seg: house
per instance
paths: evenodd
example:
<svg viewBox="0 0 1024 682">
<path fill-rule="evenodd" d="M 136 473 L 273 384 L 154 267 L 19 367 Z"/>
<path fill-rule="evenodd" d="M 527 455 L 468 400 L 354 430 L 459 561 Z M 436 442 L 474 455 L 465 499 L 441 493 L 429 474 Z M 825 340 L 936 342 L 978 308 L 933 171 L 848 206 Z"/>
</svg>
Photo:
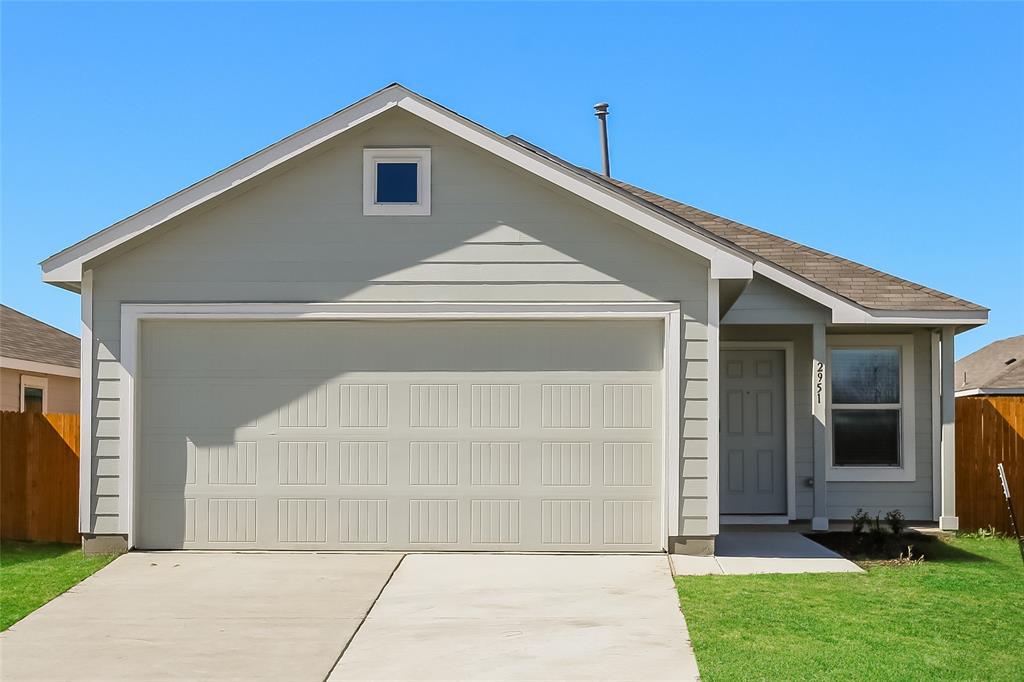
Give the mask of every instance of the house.
<svg viewBox="0 0 1024 682">
<path fill-rule="evenodd" d="M 1024 396 L 1024 334 L 993 342 L 955 363 L 955 394 L 957 398 L 972 396 L 991 395 Z"/>
<path fill-rule="evenodd" d="M 720 528 L 729 523 L 809 521 L 819 531 L 863 506 L 957 528 L 954 491 L 953 348 L 955 333 L 985 324 L 988 312 L 980 306 L 587 171 L 515 138 L 503 137 L 395 83 L 43 261 L 43 281 L 81 293 L 86 395 L 82 454 L 81 528 L 86 548 L 178 548 L 512 550 L 711 553 Z"/>
<path fill-rule="evenodd" d="M 997 468 L 1002 464 L 1018 519 L 1024 519 L 1024 334 L 994 342 L 955 363 L 957 463 L 956 495 L 960 502 L 961 528 L 973 530 L 994 528 L 1001 533 L 1013 533 Z"/>
<path fill-rule="evenodd" d="M 0 411 L 42 412 L 49 413 L 79 413 L 80 340 L 76 337 L 0 303 Z"/>
</svg>

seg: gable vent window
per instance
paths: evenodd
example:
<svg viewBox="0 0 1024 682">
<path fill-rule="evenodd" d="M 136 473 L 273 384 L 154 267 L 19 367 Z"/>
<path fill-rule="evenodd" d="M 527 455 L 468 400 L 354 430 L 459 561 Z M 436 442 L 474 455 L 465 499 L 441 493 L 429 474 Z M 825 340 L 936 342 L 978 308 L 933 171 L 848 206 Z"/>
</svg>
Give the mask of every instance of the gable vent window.
<svg viewBox="0 0 1024 682">
<path fill-rule="evenodd" d="M 392 216 L 419 216 L 430 215 L 430 150 L 425 148 L 379 148 L 363 150 L 363 215 Z"/>
</svg>

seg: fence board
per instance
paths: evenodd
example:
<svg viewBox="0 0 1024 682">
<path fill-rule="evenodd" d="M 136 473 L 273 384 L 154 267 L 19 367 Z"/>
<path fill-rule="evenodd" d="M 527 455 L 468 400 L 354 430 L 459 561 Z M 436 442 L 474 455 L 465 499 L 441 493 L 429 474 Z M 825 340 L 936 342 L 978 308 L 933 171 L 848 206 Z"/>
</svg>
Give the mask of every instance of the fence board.
<svg viewBox="0 0 1024 682">
<path fill-rule="evenodd" d="M 77 528 L 79 459 L 79 414 L 35 414 L 12 412 L 0 412 L 0 536 L 4 539 L 76 543 L 80 540 Z"/>
<path fill-rule="evenodd" d="M 995 465 L 1002 462 L 1005 468 L 1018 521 L 1024 521 L 1024 396 L 969 396 L 956 399 L 956 505 L 961 529 L 974 530 L 992 527 L 1003 533 L 1010 533 L 1011 527 Z"/>
</svg>

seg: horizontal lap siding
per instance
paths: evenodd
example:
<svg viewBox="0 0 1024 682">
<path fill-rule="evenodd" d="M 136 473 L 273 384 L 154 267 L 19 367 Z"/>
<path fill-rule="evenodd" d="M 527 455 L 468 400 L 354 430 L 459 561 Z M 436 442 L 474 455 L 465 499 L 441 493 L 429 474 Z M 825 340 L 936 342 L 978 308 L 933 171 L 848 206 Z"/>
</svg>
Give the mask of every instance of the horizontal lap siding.
<svg viewBox="0 0 1024 682">
<path fill-rule="evenodd" d="M 684 312 L 682 382 L 684 418 L 680 428 L 685 456 L 706 459 L 706 263 L 614 219 L 603 212 L 402 113 L 394 111 L 379 118 L 371 128 L 334 143 L 330 149 L 294 164 L 280 175 L 96 268 L 93 283 L 95 353 L 93 521 L 94 532 L 117 532 L 118 417 L 120 308 L 124 302 L 301 302 L 312 301 L 413 302 L 681 301 Z M 363 217 L 361 201 L 361 149 L 365 146 L 430 146 L 432 150 L 432 217 Z M 697 475 L 681 485 L 684 528 L 706 527 L 706 500 Z M 682 463 L 688 473 L 700 467 Z"/>
<path fill-rule="evenodd" d="M 909 482 L 858 482 L 830 481 L 827 485 L 829 518 L 841 520 L 847 519 L 860 507 L 873 514 L 899 508 L 909 519 L 923 520 L 932 519 L 932 480 L 930 336 L 928 331 L 915 331 L 914 335 L 916 422 L 915 435 L 916 479 Z M 806 483 L 813 475 L 813 438 L 811 412 L 811 329 L 808 324 L 785 326 L 726 324 L 722 332 L 722 341 L 792 341 L 794 345 L 794 403 L 796 518 L 809 520 L 813 515 L 813 488 Z M 725 322 L 737 319 L 730 310 Z"/>
<path fill-rule="evenodd" d="M 910 520 L 933 520 L 932 489 L 933 482 L 932 453 L 931 405 L 930 332 L 921 330 L 914 332 L 915 433 L 916 476 L 914 481 L 902 482 L 861 482 L 831 481 L 828 485 L 828 501 L 829 517 L 833 519 L 849 519 L 860 507 L 872 515 L 879 514 L 883 516 L 888 511 L 898 509 Z"/>
</svg>

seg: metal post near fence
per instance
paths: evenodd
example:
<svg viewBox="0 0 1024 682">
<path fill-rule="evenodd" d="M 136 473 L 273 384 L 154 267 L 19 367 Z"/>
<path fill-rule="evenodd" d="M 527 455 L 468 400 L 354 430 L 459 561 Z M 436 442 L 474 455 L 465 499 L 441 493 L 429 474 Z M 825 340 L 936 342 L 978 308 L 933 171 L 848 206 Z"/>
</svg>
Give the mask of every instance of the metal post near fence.
<svg viewBox="0 0 1024 682">
<path fill-rule="evenodd" d="M 1015 537 L 1017 539 L 1021 555 L 1022 561 L 1024 561 L 1024 537 L 1022 537 L 1019 530 L 1008 484 L 1003 465 L 1001 462 L 997 464 L 998 473 L 1011 522 L 1011 527 Z"/>
</svg>

